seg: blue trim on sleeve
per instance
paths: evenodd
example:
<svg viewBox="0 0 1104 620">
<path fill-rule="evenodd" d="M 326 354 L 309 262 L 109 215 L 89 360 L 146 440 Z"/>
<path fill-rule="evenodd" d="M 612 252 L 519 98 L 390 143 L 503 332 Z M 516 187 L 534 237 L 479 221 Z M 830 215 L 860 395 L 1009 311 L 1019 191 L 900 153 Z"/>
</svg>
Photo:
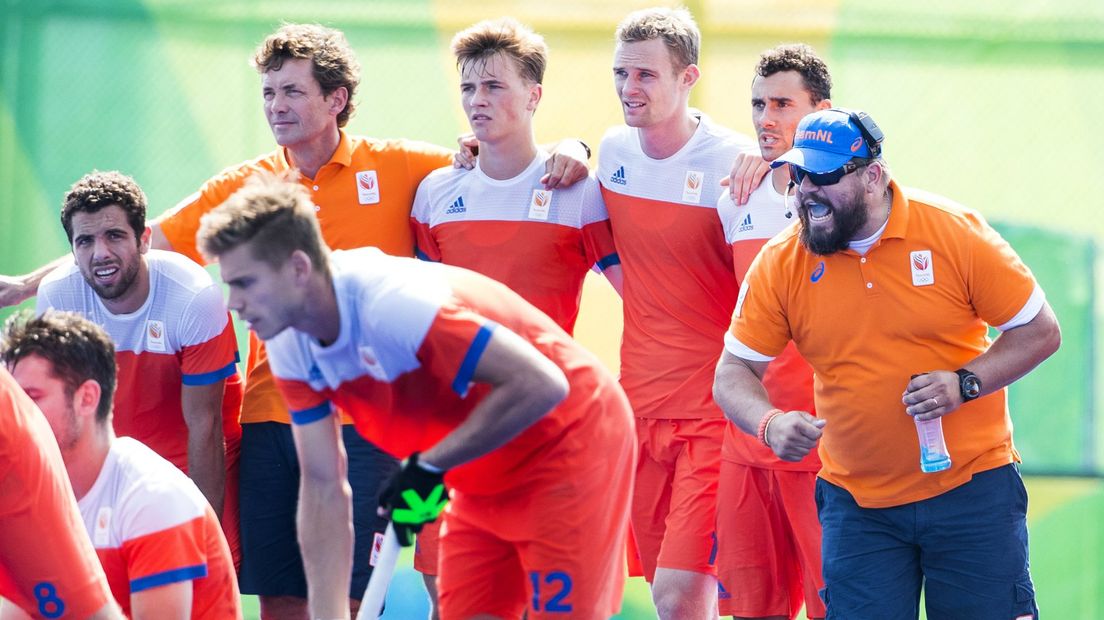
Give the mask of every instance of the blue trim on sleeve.
<svg viewBox="0 0 1104 620">
<path fill-rule="evenodd" d="M 319 405 L 308 409 L 290 412 L 292 422 L 297 425 L 302 425 L 309 424 L 322 419 L 326 417 L 332 413 L 331 405 L 329 401 L 325 401 Z"/>
<path fill-rule="evenodd" d="M 604 270 L 610 267 L 621 264 L 618 252 L 614 252 L 600 259 L 596 264 L 600 270 Z"/>
<path fill-rule="evenodd" d="M 188 386 L 201 386 L 208 385 L 227 378 L 233 375 L 237 372 L 237 355 L 235 352 L 235 360 L 231 362 L 222 368 L 210 372 L 190 375 L 186 374 L 182 376 L 182 384 Z"/>
<path fill-rule="evenodd" d="M 420 260 L 428 262 L 439 262 L 441 261 L 436 261 L 432 259 L 419 248 L 415 245 L 414 251 L 415 257 Z"/>
<path fill-rule="evenodd" d="M 463 398 L 466 394 L 479 361 L 488 344 L 494 330 L 498 324 L 488 320 L 479 330 L 475 336 L 462 362 L 459 370 L 452 384 L 453 391 Z"/>
<path fill-rule="evenodd" d="M 206 563 L 193 566 L 183 567 L 153 574 L 130 581 L 130 592 L 134 593 L 161 586 L 205 577 L 209 574 Z"/>
</svg>

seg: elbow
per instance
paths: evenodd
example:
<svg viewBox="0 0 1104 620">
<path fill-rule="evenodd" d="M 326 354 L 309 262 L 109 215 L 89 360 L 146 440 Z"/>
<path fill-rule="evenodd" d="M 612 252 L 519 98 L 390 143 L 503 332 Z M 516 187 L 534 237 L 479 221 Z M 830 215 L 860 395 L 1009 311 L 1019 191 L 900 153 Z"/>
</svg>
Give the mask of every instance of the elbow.
<svg viewBox="0 0 1104 620">
<path fill-rule="evenodd" d="M 723 404 L 724 403 L 723 396 L 723 392 L 720 386 L 720 377 L 715 376 L 712 388 L 712 397 L 714 401 L 727 418 L 728 414 Z"/>
<path fill-rule="evenodd" d="M 530 389 L 529 392 L 532 396 L 533 410 L 533 423 L 542 418 L 553 410 L 566 399 L 570 392 L 570 385 L 563 371 L 549 361 L 539 374 L 539 378 Z"/>
<path fill-rule="evenodd" d="M 188 442 L 190 450 L 197 450 L 208 453 L 221 453 L 225 451 L 225 445 L 221 425 L 215 424 L 205 420 L 186 424 L 188 431 Z"/>
<path fill-rule="evenodd" d="M 1061 347 L 1062 337 L 1061 330 L 1059 324 L 1055 322 L 1052 329 L 1050 330 L 1048 335 L 1046 353 L 1047 357 L 1053 355 Z"/>
<path fill-rule="evenodd" d="M 715 403 L 724 411 L 723 405 L 725 393 L 723 389 L 725 367 L 723 357 L 715 368 L 714 381 L 712 387 L 712 397 Z"/>
<path fill-rule="evenodd" d="M 1039 347 L 1044 356 L 1043 359 L 1050 357 L 1060 348 L 1062 340 L 1061 328 L 1056 316 L 1048 306 L 1045 310 L 1046 328 L 1043 333 Z"/>
<path fill-rule="evenodd" d="M 219 408 L 212 408 L 205 407 L 201 410 L 196 410 L 188 411 L 186 408 L 185 418 L 185 422 L 189 435 L 201 437 L 206 439 L 211 437 L 218 433 L 221 437 L 221 412 Z"/>
</svg>

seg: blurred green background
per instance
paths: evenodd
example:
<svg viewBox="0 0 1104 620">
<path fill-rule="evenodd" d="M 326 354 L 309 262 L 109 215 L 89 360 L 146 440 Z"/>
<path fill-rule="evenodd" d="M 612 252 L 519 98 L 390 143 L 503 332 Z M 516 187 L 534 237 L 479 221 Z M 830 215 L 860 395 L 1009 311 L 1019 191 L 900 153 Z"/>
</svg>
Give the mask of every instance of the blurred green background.
<svg viewBox="0 0 1104 620">
<path fill-rule="evenodd" d="M 1032 559 L 1041 608 L 1050 617 L 1087 618 L 1104 614 L 1104 489 L 1104 429 L 1096 414 L 1101 402 L 1097 241 L 1104 232 L 1104 221 L 1092 205 L 1101 206 L 1104 176 L 1091 171 L 1091 163 L 1104 160 L 1099 101 L 1104 92 L 1104 3 L 1094 0 L 1016 2 L 931 0 L 922 4 L 902 0 L 703 0 L 687 2 L 703 29 L 702 71 L 692 102 L 722 123 L 750 134 L 749 86 L 758 52 L 781 42 L 805 41 L 827 58 L 835 80 L 834 103 L 869 111 L 887 134 L 886 155 L 900 181 L 954 198 L 983 212 L 1010 240 L 1036 273 L 1062 323 L 1065 343 L 1058 354 L 1011 389 L 1013 417 L 1032 496 Z M 449 145 L 466 129 L 448 42 L 454 32 L 484 18 L 513 15 L 545 35 L 552 50 L 537 126 L 541 142 L 575 135 L 596 146 L 605 128 L 621 121 L 610 77 L 613 29 L 625 12 L 655 3 L 620 0 L 509 1 L 333 0 L 325 2 L 234 0 L 0 0 L 0 274 L 21 274 L 68 250 L 57 216 L 61 198 L 70 184 L 91 169 L 118 169 L 135 177 L 151 199 L 151 216 L 169 208 L 222 168 L 271 150 L 273 143 L 262 113 L 258 77 L 247 62 L 255 45 L 282 21 L 312 21 L 343 29 L 361 58 L 363 78 L 350 131 L 381 137 L 408 137 Z M 619 301 L 600 283 L 588 282 L 578 338 L 616 369 L 620 320 Z M 633 583 L 623 618 L 653 616 L 642 583 Z M 415 612 L 396 601 L 390 617 L 401 618 Z M 418 602 L 416 587 L 401 597 Z"/>
</svg>

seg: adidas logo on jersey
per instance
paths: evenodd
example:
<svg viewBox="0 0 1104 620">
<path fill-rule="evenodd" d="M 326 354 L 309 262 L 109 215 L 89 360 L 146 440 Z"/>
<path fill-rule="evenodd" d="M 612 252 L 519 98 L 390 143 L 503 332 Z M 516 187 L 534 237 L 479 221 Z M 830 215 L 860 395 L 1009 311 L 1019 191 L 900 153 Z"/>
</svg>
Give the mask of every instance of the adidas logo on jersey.
<svg viewBox="0 0 1104 620">
<path fill-rule="evenodd" d="M 624 167 L 620 166 L 613 174 L 610 179 L 610 182 L 615 184 L 626 185 L 627 183 Z"/>
<path fill-rule="evenodd" d="M 752 222 L 752 216 L 749 212 L 746 217 L 741 221 L 738 228 L 738 232 L 744 232 L 749 231 L 754 229 L 754 226 Z"/>
<path fill-rule="evenodd" d="M 445 212 L 447 214 L 453 214 L 466 213 L 466 208 L 462 196 L 460 196 L 451 204 Z"/>
</svg>

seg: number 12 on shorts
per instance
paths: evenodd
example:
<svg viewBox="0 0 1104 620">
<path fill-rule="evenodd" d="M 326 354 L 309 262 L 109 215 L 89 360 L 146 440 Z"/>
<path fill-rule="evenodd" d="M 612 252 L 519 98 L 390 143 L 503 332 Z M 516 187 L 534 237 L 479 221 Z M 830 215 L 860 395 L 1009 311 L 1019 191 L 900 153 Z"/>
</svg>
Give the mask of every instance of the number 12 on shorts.
<svg viewBox="0 0 1104 620">
<path fill-rule="evenodd" d="M 530 578 L 533 591 L 532 606 L 533 611 L 558 612 L 573 612 L 572 604 L 568 601 L 572 588 L 572 578 L 566 573 L 559 570 L 542 575 L 540 571 L 530 571 Z"/>
</svg>

